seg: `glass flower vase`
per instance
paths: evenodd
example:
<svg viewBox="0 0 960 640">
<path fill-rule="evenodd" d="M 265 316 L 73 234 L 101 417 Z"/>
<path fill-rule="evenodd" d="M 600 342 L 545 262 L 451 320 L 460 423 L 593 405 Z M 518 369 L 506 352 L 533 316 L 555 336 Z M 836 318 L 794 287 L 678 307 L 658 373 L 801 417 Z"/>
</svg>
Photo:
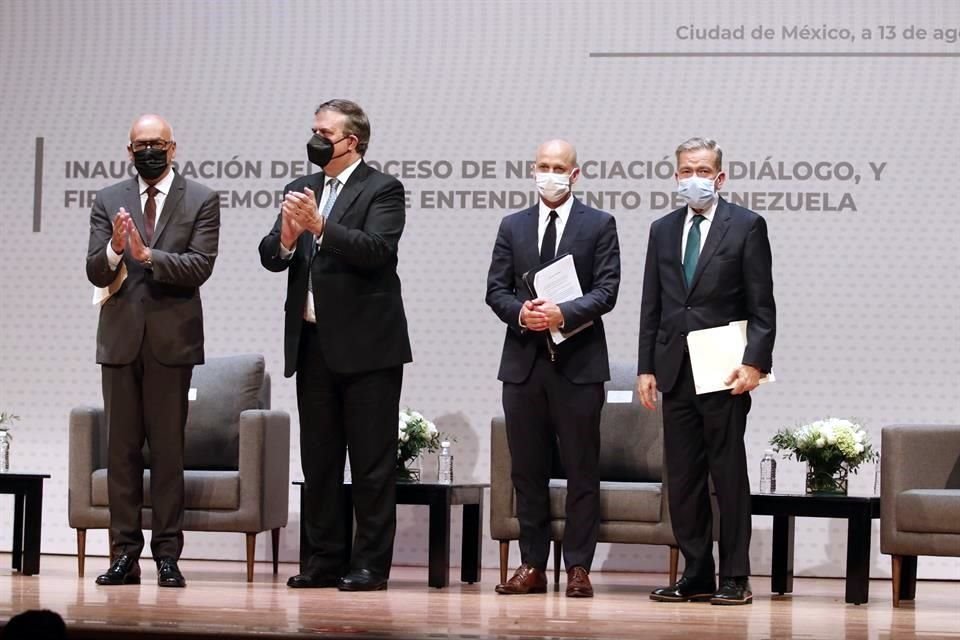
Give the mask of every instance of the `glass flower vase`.
<svg viewBox="0 0 960 640">
<path fill-rule="evenodd" d="M 848 489 L 848 478 L 849 470 L 846 464 L 842 464 L 836 467 L 827 467 L 811 465 L 808 461 L 805 488 L 807 494 L 818 495 L 847 495 Z"/>
</svg>

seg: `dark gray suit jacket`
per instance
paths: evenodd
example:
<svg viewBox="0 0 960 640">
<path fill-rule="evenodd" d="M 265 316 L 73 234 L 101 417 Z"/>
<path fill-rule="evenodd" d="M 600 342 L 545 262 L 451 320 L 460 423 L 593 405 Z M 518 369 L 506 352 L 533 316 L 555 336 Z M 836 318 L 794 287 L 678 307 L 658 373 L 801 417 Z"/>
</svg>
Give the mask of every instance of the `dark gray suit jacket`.
<svg viewBox="0 0 960 640">
<path fill-rule="evenodd" d="M 130 364 L 137 356 L 146 331 L 156 357 L 161 363 L 173 366 L 198 364 L 204 361 L 203 316 L 199 288 L 211 275 L 218 249 L 220 214 L 219 198 L 213 190 L 176 174 L 160 213 L 152 244 L 152 269 L 146 269 L 130 256 L 129 247 L 122 258 L 129 275 L 119 290 L 101 306 L 97 337 L 97 363 L 109 365 Z M 100 190 L 91 211 L 88 253 L 86 264 L 87 278 L 96 286 L 104 287 L 113 282 L 118 272 L 110 269 L 105 250 L 112 234 L 112 222 L 121 206 L 129 212 L 142 238 L 145 229 L 137 178 L 133 178 Z"/>
<path fill-rule="evenodd" d="M 592 320 L 594 324 L 557 346 L 557 370 L 569 380 L 578 384 L 597 383 L 609 380 L 609 359 L 601 316 L 614 308 L 618 294 L 620 278 L 620 253 L 615 219 L 608 213 L 590 208 L 575 198 L 555 255 L 572 254 L 583 295 L 577 299 L 559 304 L 566 327 L 575 328 Z M 487 281 L 486 302 L 507 326 L 498 378 L 508 383 L 523 383 L 530 374 L 539 348 L 545 343 L 545 333 L 528 331 L 519 325 L 519 314 L 524 302 L 532 298 L 522 280 L 524 273 L 540 264 L 538 228 L 539 204 L 508 216 L 502 220 L 494 248 Z"/>
<path fill-rule="evenodd" d="M 739 320 L 748 320 L 747 344 L 742 363 L 754 366 L 763 372 L 770 372 L 776 328 L 776 312 L 773 292 L 771 251 L 764 217 L 720 198 L 700 256 L 691 285 L 687 286 L 683 272 L 681 249 L 687 207 L 681 207 L 651 224 L 644 274 L 640 324 L 638 374 L 656 374 L 658 389 L 665 394 L 673 388 L 683 362 L 687 332 L 720 326 Z"/>
</svg>

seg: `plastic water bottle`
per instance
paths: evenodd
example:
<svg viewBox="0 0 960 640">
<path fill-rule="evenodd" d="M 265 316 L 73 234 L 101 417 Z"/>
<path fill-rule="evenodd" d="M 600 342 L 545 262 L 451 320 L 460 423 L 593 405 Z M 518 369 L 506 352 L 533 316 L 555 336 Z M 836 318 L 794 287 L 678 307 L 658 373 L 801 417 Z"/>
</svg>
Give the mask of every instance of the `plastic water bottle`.
<svg viewBox="0 0 960 640">
<path fill-rule="evenodd" d="M 443 441 L 441 444 L 441 451 L 438 457 L 438 483 L 443 484 L 453 484 L 453 456 L 450 452 L 450 441 Z"/>
<path fill-rule="evenodd" d="M 771 494 L 776 492 L 776 465 L 775 452 L 769 448 L 765 452 L 761 462 L 760 489 L 760 494 Z"/>
<path fill-rule="evenodd" d="M 881 496 L 881 467 L 879 455 L 875 467 L 874 492 L 874 496 Z"/>
</svg>

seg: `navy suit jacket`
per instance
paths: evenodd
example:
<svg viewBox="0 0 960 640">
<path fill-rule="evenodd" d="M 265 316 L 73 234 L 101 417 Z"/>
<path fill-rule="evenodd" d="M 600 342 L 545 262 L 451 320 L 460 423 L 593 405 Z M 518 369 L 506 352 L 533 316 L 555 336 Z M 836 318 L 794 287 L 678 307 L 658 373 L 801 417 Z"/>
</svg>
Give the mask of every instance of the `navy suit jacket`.
<svg viewBox="0 0 960 640">
<path fill-rule="evenodd" d="M 288 271 L 284 341 L 285 377 L 295 374 L 308 287 L 308 269 L 312 275 L 318 334 L 327 366 L 336 373 L 352 374 L 399 366 L 412 360 L 407 324 L 397 270 L 399 241 L 405 225 L 404 186 L 395 178 L 375 170 L 361 161 L 341 189 L 325 224 L 322 244 L 315 250 L 314 234 L 305 231 L 298 239 L 294 255 L 288 259 L 279 258 L 281 219 L 279 214 L 272 229 L 260 242 L 259 251 L 262 265 L 272 272 Z M 320 200 L 326 175 L 321 172 L 299 178 L 286 186 L 284 193 L 293 190 L 301 192 L 309 186 Z"/>
<path fill-rule="evenodd" d="M 614 308 L 618 293 L 620 277 L 620 254 L 615 219 L 609 214 L 586 206 L 575 198 L 555 255 L 572 254 L 583 295 L 577 299 L 559 304 L 566 328 L 574 328 L 590 321 L 595 324 L 558 345 L 556 366 L 559 372 L 572 382 L 580 384 L 602 382 L 609 379 L 609 360 L 601 316 Z M 519 316 L 523 303 L 532 298 L 521 278 L 525 272 L 539 265 L 538 204 L 532 207 L 504 217 L 499 228 L 488 275 L 486 302 L 507 326 L 498 378 L 503 382 L 522 383 L 529 377 L 539 348 L 543 345 L 546 332 L 529 331 L 519 325 Z"/>
<path fill-rule="evenodd" d="M 771 251 L 764 217 L 720 198 L 699 258 L 691 286 L 686 285 L 682 264 L 682 240 L 687 207 L 682 207 L 653 222 L 650 229 L 643 284 L 639 338 L 638 374 L 655 374 L 660 392 L 667 393 L 674 387 L 684 356 L 687 332 L 720 326 L 739 320 L 748 320 L 747 344 L 742 362 L 768 373 L 771 369 L 775 332 L 775 305 L 773 292 Z"/>
</svg>

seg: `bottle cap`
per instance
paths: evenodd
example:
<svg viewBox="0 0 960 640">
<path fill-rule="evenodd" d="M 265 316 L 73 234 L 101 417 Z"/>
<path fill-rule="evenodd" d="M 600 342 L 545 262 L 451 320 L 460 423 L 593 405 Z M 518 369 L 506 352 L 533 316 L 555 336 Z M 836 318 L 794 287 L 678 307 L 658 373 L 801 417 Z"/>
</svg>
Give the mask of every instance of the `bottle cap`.
<svg viewBox="0 0 960 640">
<path fill-rule="evenodd" d="M 448 441 L 442 441 L 441 443 L 441 447 L 446 448 L 450 447 L 450 442 Z"/>
<path fill-rule="evenodd" d="M 775 451 L 772 449 L 769 449 L 765 450 L 765 455 L 769 455 L 773 456 L 775 455 Z"/>
</svg>

